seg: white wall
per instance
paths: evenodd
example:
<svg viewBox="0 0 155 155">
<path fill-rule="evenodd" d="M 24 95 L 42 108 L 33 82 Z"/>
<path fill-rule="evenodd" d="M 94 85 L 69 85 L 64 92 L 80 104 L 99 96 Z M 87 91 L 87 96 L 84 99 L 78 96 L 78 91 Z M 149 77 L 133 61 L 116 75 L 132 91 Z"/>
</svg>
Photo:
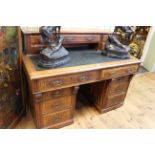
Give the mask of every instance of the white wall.
<svg viewBox="0 0 155 155">
<path fill-rule="evenodd" d="M 142 66 L 143 66 L 149 71 L 155 71 L 155 27 L 151 27 L 150 31 L 147 38 L 143 53 L 143 57 L 141 58 L 142 62 Z"/>
</svg>

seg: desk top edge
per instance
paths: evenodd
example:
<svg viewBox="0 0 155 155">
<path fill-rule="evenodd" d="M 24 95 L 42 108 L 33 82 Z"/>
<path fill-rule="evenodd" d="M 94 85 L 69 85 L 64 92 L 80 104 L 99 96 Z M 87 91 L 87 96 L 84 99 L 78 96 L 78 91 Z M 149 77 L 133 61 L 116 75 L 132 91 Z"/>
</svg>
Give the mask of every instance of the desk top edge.
<svg viewBox="0 0 155 155">
<path fill-rule="evenodd" d="M 73 74 L 83 72 L 97 70 L 102 69 L 106 69 L 115 67 L 119 67 L 129 65 L 134 65 L 138 64 L 138 66 L 141 62 L 141 61 L 133 57 L 130 58 L 132 59 L 122 60 L 107 62 L 99 63 L 83 65 L 70 67 L 62 68 L 50 69 L 52 70 L 36 71 L 36 70 L 29 57 L 23 54 L 23 63 L 30 80 L 34 80 L 42 78 L 54 77 L 57 76 Z"/>
</svg>

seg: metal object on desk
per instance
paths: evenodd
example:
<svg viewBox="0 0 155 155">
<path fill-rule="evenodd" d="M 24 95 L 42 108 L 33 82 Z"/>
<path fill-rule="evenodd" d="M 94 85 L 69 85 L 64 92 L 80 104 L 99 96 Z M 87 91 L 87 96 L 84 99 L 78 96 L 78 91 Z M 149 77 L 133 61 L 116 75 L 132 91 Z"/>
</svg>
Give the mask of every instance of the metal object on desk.
<svg viewBox="0 0 155 155">
<path fill-rule="evenodd" d="M 109 56 L 107 57 L 111 57 L 123 59 L 128 59 L 129 57 L 130 47 L 122 44 L 114 35 L 110 34 L 108 40 L 106 44 L 106 50 L 102 52 L 104 53 L 102 54 Z"/>
<path fill-rule="evenodd" d="M 40 59 L 38 63 L 39 66 L 46 68 L 54 68 L 65 64 L 69 62 L 70 61 L 69 52 L 62 46 L 63 40 L 64 40 L 62 36 L 60 36 L 60 26 L 42 26 L 41 28 L 40 26 L 40 31 L 42 43 L 48 42 L 48 47 L 44 49 L 40 52 Z"/>
<path fill-rule="evenodd" d="M 135 27 L 133 26 L 116 26 L 115 29 L 115 33 L 116 33 L 118 38 L 122 44 L 127 45 L 129 45 L 131 41 L 134 34 L 134 31 Z"/>
</svg>

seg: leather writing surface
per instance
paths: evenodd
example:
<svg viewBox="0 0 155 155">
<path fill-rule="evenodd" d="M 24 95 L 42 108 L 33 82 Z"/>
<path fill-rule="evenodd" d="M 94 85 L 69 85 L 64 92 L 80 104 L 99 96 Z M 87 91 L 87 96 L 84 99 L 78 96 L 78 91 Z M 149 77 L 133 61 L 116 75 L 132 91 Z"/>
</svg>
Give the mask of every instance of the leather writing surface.
<svg viewBox="0 0 155 155">
<path fill-rule="evenodd" d="M 69 63 L 58 68 L 66 67 L 77 66 L 91 64 L 106 62 L 111 61 L 115 61 L 120 59 L 114 58 L 110 58 L 105 56 L 101 54 L 101 51 L 91 50 L 69 50 L 69 54 L 71 59 Z M 30 58 L 35 67 L 35 68 L 37 71 L 44 70 L 45 70 L 45 69 L 38 66 L 37 64 L 39 59 L 39 55 L 35 55 L 37 56 L 31 56 Z"/>
</svg>

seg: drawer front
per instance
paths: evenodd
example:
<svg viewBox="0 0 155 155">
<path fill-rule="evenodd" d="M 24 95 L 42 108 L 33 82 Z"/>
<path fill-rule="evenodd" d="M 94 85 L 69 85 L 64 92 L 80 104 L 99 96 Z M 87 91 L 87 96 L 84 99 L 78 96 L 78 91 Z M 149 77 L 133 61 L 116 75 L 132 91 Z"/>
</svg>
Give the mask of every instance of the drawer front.
<svg viewBox="0 0 155 155">
<path fill-rule="evenodd" d="M 45 114 L 58 111 L 67 109 L 68 108 L 73 107 L 74 105 L 73 100 L 72 102 L 72 97 L 64 97 L 64 98 L 52 100 L 45 101 L 45 102 L 41 104 L 42 114 Z"/>
<path fill-rule="evenodd" d="M 105 107 L 110 107 L 114 106 L 118 104 L 120 104 L 124 102 L 125 94 L 123 94 L 113 97 L 111 97 L 109 96 L 106 101 Z"/>
<path fill-rule="evenodd" d="M 71 109 L 66 110 L 61 112 L 59 112 L 52 114 L 44 115 L 43 118 L 43 123 L 44 127 L 46 127 L 59 124 L 60 123 L 62 123 L 69 120 L 73 119 L 73 110 Z"/>
<path fill-rule="evenodd" d="M 130 82 L 131 76 L 126 76 L 124 77 L 120 77 L 112 80 L 109 88 L 109 95 L 112 96 L 117 96 L 115 95 L 123 94 L 124 93 L 125 95 L 128 88 Z"/>
<path fill-rule="evenodd" d="M 126 92 L 128 88 L 129 83 L 123 83 L 125 84 L 114 85 L 110 87 L 109 97 L 110 96 L 112 97 L 120 94 L 126 94 Z"/>
<path fill-rule="evenodd" d="M 112 69 L 103 70 L 101 74 L 101 78 L 106 79 L 116 78 L 119 77 L 124 76 L 131 75 L 136 73 L 138 68 L 137 66 L 127 66 L 129 67 L 124 67 L 120 68 Z"/>
<path fill-rule="evenodd" d="M 40 91 L 44 91 L 49 90 L 59 89 L 63 87 L 71 84 L 72 82 L 72 76 L 59 76 L 61 77 L 50 78 L 42 79 L 38 81 L 38 84 L 39 88 L 38 88 Z"/>
<path fill-rule="evenodd" d="M 66 88 L 68 89 L 63 89 L 51 91 L 49 92 L 43 93 L 43 100 L 45 101 L 53 99 L 51 100 L 56 99 L 57 99 L 69 96 L 72 94 L 72 89 L 70 88 Z"/>
<path fill-rule="evenodd" d="M 99 72 L 97 71 L 93 71 L 91 72 L 87 72 L 74 75 L 73 76 L 73 82 L 76 83 L 82 84 L 83 83 L 87 83 L 98 80 L 99 76 Z"/>
<path fill-rule="evenodd" d="M 59 89 L 69 86 L 72 86 L 84 83 L 87 83 L 95 81 L 99 79 L 99 72 L 97 71 L 91 71 L 93 72 L 88 72 L 76 74 L 66 76 L 62 76 L 53 78 L 49 78 L 43 79 L 38 80 L 37 85 L 37 91 L 45 91 Z"/>
<path fill-rule="evenodd" d="M 64 44 L 79 43 L 96 43 L 100 41 L 100 35 L 80 35 L 76 34 L 78 35 L 63 35 L 64 39 Z"/>
<path fill-rule="evenodd" d="M 124 77 L 119 77 L 112 80 L 111 85 L 113 86 L 123 84 L 129 83 L 132 76 L 122 76 Z"/>
<path fill-rule="evenodd" d="M 40 46 L 41 40 L 41 36 L 37 34 L 38 35 L 29 35 L 29 41 L 31 46 L 34 45 L 38 45 L 39 44 Z"/>
</svg>

